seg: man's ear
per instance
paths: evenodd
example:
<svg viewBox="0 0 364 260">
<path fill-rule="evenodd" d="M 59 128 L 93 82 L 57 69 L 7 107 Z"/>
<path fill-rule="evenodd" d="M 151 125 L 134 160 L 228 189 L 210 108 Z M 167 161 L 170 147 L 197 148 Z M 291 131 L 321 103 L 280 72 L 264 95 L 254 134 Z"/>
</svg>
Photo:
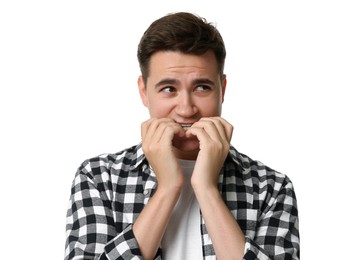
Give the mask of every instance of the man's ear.
<svg viewBox="0 0 364 260">
<path fill-rule="evenodd" d="M 148 107 L 149 105 L 147 95 L 147 90 L 142 76 L 139 76 L 138 79 L 138 86 L 140 97 L 145 107 Z"/>
<path fill-rule="evenodd" d="M 225 92 L 227 83 L 226 75 L 224 73 L 222 83 L 222 93 L 221 91 L 222 97 L 221 95 L 222 99 L 222 104 L 224 101 Z"/>
</svg>

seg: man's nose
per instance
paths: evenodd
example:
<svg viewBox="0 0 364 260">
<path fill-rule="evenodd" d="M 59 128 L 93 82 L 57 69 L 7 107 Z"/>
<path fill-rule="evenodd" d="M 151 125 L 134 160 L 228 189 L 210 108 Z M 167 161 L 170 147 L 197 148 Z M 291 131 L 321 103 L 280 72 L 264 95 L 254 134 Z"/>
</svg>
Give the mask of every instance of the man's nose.
<svg viewBox="0 0 364 260">
<path fill-rule="evenodd" d="M 190 117 L 197 113 L 197 108 L 193 99 L 193 98 L 190 93 L 181 93 L 177 102 L 176 111 L 180 116 L 186 117 Z"/>
</svg>

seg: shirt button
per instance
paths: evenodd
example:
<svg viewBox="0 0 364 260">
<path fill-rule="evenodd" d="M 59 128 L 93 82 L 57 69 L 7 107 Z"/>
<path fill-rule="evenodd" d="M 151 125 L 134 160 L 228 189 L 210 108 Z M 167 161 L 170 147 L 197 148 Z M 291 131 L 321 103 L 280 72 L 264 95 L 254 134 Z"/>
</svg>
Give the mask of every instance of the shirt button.
<svg viewBox="0 0 364 260">
<path fill-rule="evenodd" d="M 147 169 L 148 165 L 147 164 L 143 164 L 142 167 L 142 171 L 145 171 Z"/>
<path fill-rule="evenodd" d="M 149 194 L 150 190 L 148 189 L 147 189 L 143 191 L 143 193 L 145 196 Z"/>
</svg>

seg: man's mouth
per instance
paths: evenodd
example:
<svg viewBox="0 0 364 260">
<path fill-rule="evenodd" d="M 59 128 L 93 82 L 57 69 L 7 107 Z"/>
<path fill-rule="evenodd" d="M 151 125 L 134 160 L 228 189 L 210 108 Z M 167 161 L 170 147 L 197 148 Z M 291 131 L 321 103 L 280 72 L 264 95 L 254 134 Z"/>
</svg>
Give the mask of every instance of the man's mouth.
<svg viewBox="0 0 364 260">
<path fill-rule="evenodd" d="M 193 124 L 180 124 L 180 125 L 184 130 L 188 130 L 192 125 Z"/>
</svg>

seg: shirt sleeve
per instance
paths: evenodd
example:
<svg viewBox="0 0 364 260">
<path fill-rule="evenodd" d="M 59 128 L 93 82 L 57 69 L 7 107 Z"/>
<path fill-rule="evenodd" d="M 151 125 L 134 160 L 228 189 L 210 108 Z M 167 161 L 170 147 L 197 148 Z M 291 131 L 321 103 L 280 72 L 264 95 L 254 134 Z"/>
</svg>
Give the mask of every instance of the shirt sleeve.
<svg viewBox="0 0 364 260">
<path fill-rule="evenodd" d="M 287 178 L 283 184 L 276 197 L 271 197 L 269 201 L 272 201 L 259 219 L 257 232 L 255 233 L 255 237 L 246 237 L 244 260 L 251 260 L 255 259 L 266 260 L 286 260 L 291 259 L 298 260 L 300 256 L 298 217 L 298 213 L 296 199 L 292 184 Z"/>
<path fill-rule="evenodd" d="M 76 174 L 72 186 L 66 223 L 66 237 L 65 260 L 88 259 L 110 260 L 133 259 L 142 259 L 141 253 L 138 247 L 138 244 L 133 233 L 132 224 L 128 225 L 121 233 L 117 234 L 114 221 L 111 200 L 109 199 L 110 193 L 108 194 L 102 183 L 96 183 L 90 171 L 90 165 L 83 165 Z"/>
</svg>

